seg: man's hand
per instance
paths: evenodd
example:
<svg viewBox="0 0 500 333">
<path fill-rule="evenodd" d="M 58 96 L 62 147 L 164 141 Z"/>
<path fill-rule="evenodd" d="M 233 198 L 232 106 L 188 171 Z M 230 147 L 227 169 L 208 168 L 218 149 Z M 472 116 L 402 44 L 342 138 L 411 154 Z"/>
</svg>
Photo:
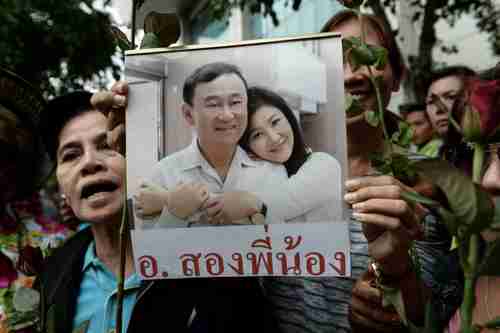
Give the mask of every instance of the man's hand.
<svg viewBox="0 0 500 333">
<path fill-rule="evenodd" d="M 209 192 L 207 186 L 203 184 L 195 183 L 184 184 L 180 182 L 180 184 L 170 191 L 169 190 L 168 208 L 169 212 L 181 219 L 184 219 L 192 215 L 203 206 L 209 197 Z"/>
<path fill-rule="evenodd" d="M 134 196 L 137 215 L 144 218 L 156 216 L 161 214 L 163 207 L 168 206 L 169 194 L 167 190 L 159 186 L 145 182 L 143 182 L 140 186 L 138 193 Z"/>
<path fill-rule="evenodd" d="M 251 216 L 259 212 L 262 205 L 261 201 L 252 193 L 243 191 L 232 191 L 211 197 L 202 208 L 206 211 L 209 221 L 211 221 L 215 224 L 230 224 L 231 222 L 241 220 Z"/>
<path fill-rule="evenodd" d="M 401 322 L 400 317 L 392 306 L 384 308 L 382 305 L 382 292 L 375 287 L 375 277 L 371 271 L 366 271 L 356 282 L 352 291 L 351 306 L 349 315 L 353 332 L 398 332 L 403 328 Z"/>
<path fill-rule="evenodd" d="M 391 176 L 369 176 L 347 181 L 345 200 L 352 205 L 354 218 L 363 224 L 363 231 L 368 242 L 369 254 L 380 266 L 385 275 L 391 277 L 401 277 L 409 270 L 410 260 L 408 253 L 411 241 L 423 237 L 423 228 L 420 222 L 425 210 L 421 205 L 409 205 L 402 197 L 402 193 L 406 191 L 414 191 Z"/>
<path fill-rule="evenodd" d="M 128 84 L 123 81 L 118 81 L 112 86 L 111 91 L 102 91 L 94 94 L 91 99 L 91 104 L 98 110 L 104 113 L 108 119 L 108 135 L 107 142 L 110 147 L 124 155 L 125 153 L 125 111 L 128 101 Z"/>
</svg>

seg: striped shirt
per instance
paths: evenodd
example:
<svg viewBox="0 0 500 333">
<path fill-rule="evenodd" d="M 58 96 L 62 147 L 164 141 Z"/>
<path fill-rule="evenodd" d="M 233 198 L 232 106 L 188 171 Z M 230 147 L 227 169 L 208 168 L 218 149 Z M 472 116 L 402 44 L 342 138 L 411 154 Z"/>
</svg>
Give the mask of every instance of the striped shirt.
<svg viewBox="0 0 500 333">
<path fill-rule="evenodd" d="M 271 301 L 283 332 L 288 333 L 308 332 L 313 333 L 340 332 L 350 332 L 348 313 L 352 288 L 355 282 L 367 269 L 370 259 L 368 253 L 368 245 L 359 222 L 351 220 L 350 225 L 352 276 L 348 278 L 329 277 L 315 278 L 302 278 L 284 277 L 263 279 L 263 284 L 266 292 Z M 450 238 L 445 226 L 436 219 L 434 215 L 428 214 L 424 220 L 425 232 L 425 241 L 416 242 L 416 248 L 421 268 L 421 278 L 433 293 L 433 306 L 441 322 L 446 322 L 460 303 L 461 297 L 461 282 L 458 274 L 451 275 L 443 269 L 443 258 L 449 258 Z M 448 264 L 444 267 L 457 268 L 458 263 Z"/>
</svg>

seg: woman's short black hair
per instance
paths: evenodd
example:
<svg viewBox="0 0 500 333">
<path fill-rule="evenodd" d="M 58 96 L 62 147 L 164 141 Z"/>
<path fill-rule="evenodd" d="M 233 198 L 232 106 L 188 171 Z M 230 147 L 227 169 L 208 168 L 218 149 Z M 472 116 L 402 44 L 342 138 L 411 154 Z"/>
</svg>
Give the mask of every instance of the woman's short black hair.
<svg viewBox="0 0 500 333">
<path fill-rule="evenodd" d="M 247 151 L 252 151 L 249 145 L 250 123 L 252 116 L 263 106 L 271 106 L 276 108 L 281 111 L 290 124 L 293 132 L 294 140 L 294 144 L 291 156 L 284 164 L 285 167 L 289 176 L 294 175 L 306 160 L 309 154 L 304 138 L 297 119 L 290 107 L 282 97 L 270 90 L 266 88 L 254 86 L 249 88 L 247 92 L 248 96 L 248 126 L 240 142 L 241 147 Z"/>
<path fill-rule="evenodd" d="M 57 161 L 57 151 L 59 143 L 59 134 L 68 121 L 82 113 L 94 110 L 90 101 L 92 93 L 85 91 L 76 91 L 53 99 L 48 103 L 46 108 L 42 113 L 40 126 L 42 137 L 48 153 L 50 157 L 53 161 Z"/>
</svg>

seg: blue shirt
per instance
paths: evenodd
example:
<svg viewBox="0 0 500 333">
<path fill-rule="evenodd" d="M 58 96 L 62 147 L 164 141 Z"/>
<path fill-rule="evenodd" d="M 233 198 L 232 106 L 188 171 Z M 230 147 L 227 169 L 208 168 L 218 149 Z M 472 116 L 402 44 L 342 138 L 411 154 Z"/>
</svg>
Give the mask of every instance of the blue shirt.
<svg viewBox="0 0 500 333">
<path fill-rule="evenodd" d="M 73 330 L 84 328 L 79 332 L 94 333 L 108 333 L 116 328 L 117 289 L 117 280 L 114 275 L 102 262 L 96 255 L 95 250 L 95 244 L 93 241 L 89 246 L 85 254 L 84 263 L 82 270 L 83 276 L 77 301 L 75 316 L 73 320 Z M 135 273 L 126 279 L 124 289 L 125 293 L 123 305 L 123 319 L 122 332 L 126 332 L 132 312 L 141 283 L 138 275 Z"/>
</svg>

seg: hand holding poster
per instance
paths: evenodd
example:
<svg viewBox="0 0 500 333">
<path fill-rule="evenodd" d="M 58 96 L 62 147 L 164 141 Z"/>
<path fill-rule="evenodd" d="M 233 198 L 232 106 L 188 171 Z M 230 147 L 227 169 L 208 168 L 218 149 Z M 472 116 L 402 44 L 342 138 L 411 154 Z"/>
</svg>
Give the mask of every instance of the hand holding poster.
<svg viewBox="0 0 500 333">
<path fill-rule="evenodd" d="M 222 276 L 349 276 L 350 270 L 348 226 L 342 196 L 346 161 L 345 122 L 343 109 L 342 56 L 340 38 L 332 34 L 281 40 L 271 40 L 205 47 L 191 47 L 154 52 L 129 52 L 126 59 L 126 72 L 130 87 L 130 99 L 127 123 L 128 169 L 128 196 L 133 198 L 133 226 L 132 237 L 137 270 L 144 279 Z"/>
</svg>

